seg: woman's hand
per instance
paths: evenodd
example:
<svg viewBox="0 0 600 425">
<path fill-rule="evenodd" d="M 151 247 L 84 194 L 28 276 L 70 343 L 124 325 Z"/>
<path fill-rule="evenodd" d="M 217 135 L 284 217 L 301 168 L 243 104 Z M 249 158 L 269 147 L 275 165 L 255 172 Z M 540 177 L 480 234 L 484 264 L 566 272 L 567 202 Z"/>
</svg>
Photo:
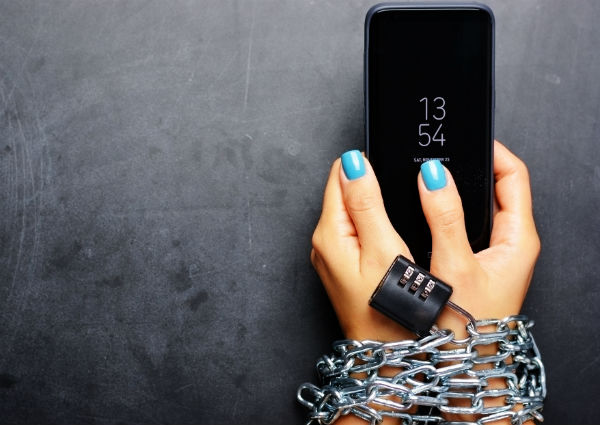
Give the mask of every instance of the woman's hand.
<svg viewBox="0 0 600 425">
<path fill-rule="evenodd" d="M 495 142 L 494 167 L 496 204 L 490 248 L 474 254 L 468 242 L 460 198 L 450 172 L 438 163 L 430 162 L 424 164 L 417 180 L 423 210 L 432 233 L 431 273 L 451 285 L 454 291 L 451 299 L 477 318 L 499 318 L 518 313 L 523 302 L 541 246 L 534 224 L 528 173 L 525 164 L 499 142 Z M 322 214 L 313 236 L 312 262 L 324 284 L 346 337 L 354 339 L 374 339 L 388 341 L 415 337 L 416 336 L 370 307 L 367 301 L 394 259 L 399 253 L 412 260 L 407 246 L 391 225 L 384 208 L 378 183 L 370 165 L 356 150 L 343 155 L 344 167 L 339 159 L 333 164 L 325 191 Z M 459 338 L 466 335 L 465 320 L 450 310 L 445 308 L 437 322 L 439 327 L 453 329 Z"/>
</svg>

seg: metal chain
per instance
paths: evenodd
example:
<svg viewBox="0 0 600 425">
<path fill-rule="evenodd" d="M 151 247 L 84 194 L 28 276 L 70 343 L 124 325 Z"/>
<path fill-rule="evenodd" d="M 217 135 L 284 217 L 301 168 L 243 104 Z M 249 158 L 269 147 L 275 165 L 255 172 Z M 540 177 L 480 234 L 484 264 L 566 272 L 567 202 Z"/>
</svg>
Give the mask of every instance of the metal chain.
<svg viewBox="0 0 600 425">
<path fill-rule="evenodd" d="M 386 416 L 401 419 L 403 425 L 445 424 L 478 425 L 509 417 L 512 424 L 520 424 L 531 419 L 543 421 L 541 412 L 546 394 L 545 370 L 530 329 L 535 323 L 522 314 L 499 320 L 482 320 L 467 324 L 468 338 L 455 341 L 451 330 L 434 330 L 430 336 L 419 339 L 385 343 L 367 340 L 363 341 L 345 340 L 334 342 L 332 355 L 321 357 L 316 364 L 321 386 L 305 383 L 297 391 L 297 400 L 309 410 L 307 425 L 330 424 L 343 415 L 352 414 L 374 425 L 381 423 Z M 443 414 L 473 415 L 471 421 L 451 422 L 445 420 Z M 480 355 L 476 347 L 497 344 L 498 348 L 495 355 Z M 488 389 L 488 381 L 493 378 L 503 379 L 505 384 L 501 389 Z M 487 406 L 485 399 L 504 398 L 503 406 Z M 495 325 L 495 331 L 481 332 L 481 327 Z M 378 372 L 385 366 L 385 375 Z"/>
</svg>

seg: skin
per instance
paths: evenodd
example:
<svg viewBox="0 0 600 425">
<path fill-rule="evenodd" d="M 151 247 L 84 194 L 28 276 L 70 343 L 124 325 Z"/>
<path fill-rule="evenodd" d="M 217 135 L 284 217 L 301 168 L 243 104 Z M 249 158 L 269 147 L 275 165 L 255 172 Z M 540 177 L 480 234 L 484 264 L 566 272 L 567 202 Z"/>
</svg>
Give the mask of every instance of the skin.
<svg viewBox="0 0 600 425">
<path fill-rule="evenodd" d="M 419 172 L 417 181 L 422 207 L 432 235 L 431 273 L 450 284 L 454 291 L 451 299 L 478 319 L 499 318 L 519 313 L 527 291 L 540 250 L 540 242 L 534 223 L 528 170 L 525 164 L 497 140 L 494 147 L 494 178 L 495 202 L 493 226 L 489 248 L 477 253 L 472 252 L 467 237 L 461 200 L 450 172 L 445 168 L 447 183 L 444 188 L 432 192 L 427 189 Z M 367 301 L 396 256 L 401 254 L 412 260 L 409 249 L 390 223 L 385 210 L 379 186 L 371 166 L 365 157 L 366 174 L 358 179 L 348 180 L 338 159 L 333 164 L 325 190 L 322 213 L 312 239 L 311 260 L 324 285 L 346 337 L 359 340 L 372 339 L 386 341 L 414 339 L 415 335 L 370 307 Z M 466 336 L 465 319 L 446 307 L 437 321 L 438 327 L 452 329 L 458 339 Z M 365 423 L 356 417 L 348 416 L 340 418 L 338 424 Z M 489 385 L 500 389 L 503 384 L 497 380 Z M 493 398 L 488 405 L 504 402 Z M 396 423 L 392 418 L 383 423 Z M 447 419 L 459 420 L 456 416 Z"/>
</svg>

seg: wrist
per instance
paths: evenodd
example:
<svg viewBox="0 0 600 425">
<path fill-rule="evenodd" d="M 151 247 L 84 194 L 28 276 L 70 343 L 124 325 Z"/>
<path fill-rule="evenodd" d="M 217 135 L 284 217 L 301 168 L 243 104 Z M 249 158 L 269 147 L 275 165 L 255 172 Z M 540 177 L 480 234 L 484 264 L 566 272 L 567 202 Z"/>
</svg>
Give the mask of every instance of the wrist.
<svg viewBox="0 0 600 425">
<path fill-rule="evenodd" d="M 509 388 L 505 379 L 501 378 L 487 378 L 488 385 L 482 388 L 482 391 L 499 390 L 505 390 Z M 480 356 L 493 356 L 499 353 L 499 343 L 482 345 L 477 346 L 477 351 Z M 448 414 L 442 416 L 448 421 L 465 422 L 477 422 L 479 416 L 474 414 L 470 415 Z M 506 402 L 506 396 L 498 396 L 500 397 L 488 398 L 483 399 L 483 408 L 488 408 L 504 406 Z M 477 364 L 473 366 L 473 371 L 482 371 L 491 369 L 493 365 L 489 364 Z M 500 425 L 512 425 L 511 418 L 507 417 L 490 423 Z M 480 330 L 487 333 L 495 330 L 490 326 L 486 326 Z M 524 406 L 517 404 L 513 407 L 512 411 L 518 412 Z M 508 364 L 512 364 L 512 354 L 503 361 Z M 529 425 L 534 425 L 533 421 L 528 421 L 523 423 Z M 468 406 L 465 402 L 469 402 L 466 400 L 461 400 L 464 407 Z"/>
<path fill-rule="evenodd" d="M 317 423 L 330 423 L 341 417 L 352 414 L 364 420 L 394 424 L 388 417 L 401 418 L 411 421 L 424 417 L 420 406 L 424 407 L 429 422 L 452 421 L 477 421 L 493 423 L 524 423 L 540 418 L 545 394 L 545 371 L 529 329 L 534 324 L 524 316 L 511 316 L 501 320 L 479 321 L 468 327 L 469 337 L 462 341 L 455 341 L 452 331 L 439 330 L 424 338 L 386 343 L 374 341 L 340 341 L 334 345 L 334 354 L 322 357 L 317 364 L 323 387 L 305 383 L 298 391 L 298 400 L 310 410 L 309 416 Z M 493 324 L 493 331 L 484 332 L 484 325 Z"/>
</svg>

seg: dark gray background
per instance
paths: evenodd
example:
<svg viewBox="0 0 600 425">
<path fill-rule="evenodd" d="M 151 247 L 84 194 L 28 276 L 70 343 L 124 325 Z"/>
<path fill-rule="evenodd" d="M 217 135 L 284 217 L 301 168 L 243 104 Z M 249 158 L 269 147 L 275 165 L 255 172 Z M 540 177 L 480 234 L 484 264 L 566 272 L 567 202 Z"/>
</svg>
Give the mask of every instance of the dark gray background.
<svg viewBox="0 0 600 425">
<path fill-rule="evenodd" d="M 363 147 L 363 105 L 362 64 L 364 15 L 372 1 L 41 1 L 0 1 L 0 423 L 114 424 L 301 423 L 305 416 L 294 400 L 296 385 L 313 378 L 314 361 L 340 333 L 326 295 L 309 262 L 310 237 L 320 210 L 322 191 L 330 163 L 344 150 Z M 600 5 L 598 1 L 525 0 L 488 2 L 496 14 L 496 135 L 527 162 L 531 171 L 536 219 L 544 246 L 524 310 L 538 321 L 535 333 L 547 366 L 549 391 L 545 413 L 547 424 L 591 424 L 598 420 L 592 400 L 600 391 L 597 275 L 600 171 L 598 149 L 600 102 Z"/>
</svg>

